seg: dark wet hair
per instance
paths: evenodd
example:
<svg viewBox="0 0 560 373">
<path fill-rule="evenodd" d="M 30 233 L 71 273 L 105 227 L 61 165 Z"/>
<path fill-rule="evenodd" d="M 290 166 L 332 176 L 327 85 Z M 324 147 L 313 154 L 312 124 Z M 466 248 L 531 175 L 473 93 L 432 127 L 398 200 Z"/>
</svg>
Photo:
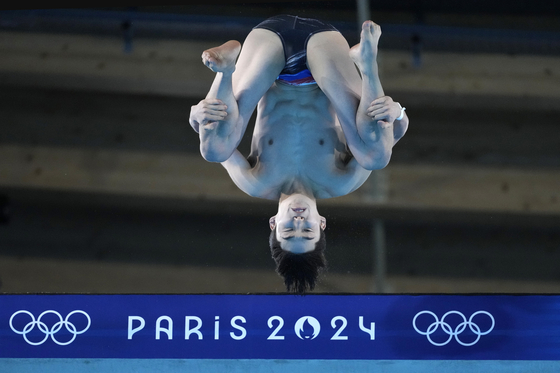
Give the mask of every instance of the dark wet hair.
<svg viewBox="0 0 560 373">
<path fill-rule="evenodd" d="M 320 228 L 320 237 L 313 250 L 309 252 L 298 254 L 293 253 L 282 249 L 279 242 L 276 237 L 276 227 L 270 234 L 269 241 L 272 257 L 276 263 L 276 272 L 283 277 L 286 288 L 288 292 L 303 294 L 307 291 L 313 290 L 317 281 L 319 275 L 327 266 L 327 262 L 324 253 L 326 246 L 326 240 L 324 231 Z"/>
</svg>

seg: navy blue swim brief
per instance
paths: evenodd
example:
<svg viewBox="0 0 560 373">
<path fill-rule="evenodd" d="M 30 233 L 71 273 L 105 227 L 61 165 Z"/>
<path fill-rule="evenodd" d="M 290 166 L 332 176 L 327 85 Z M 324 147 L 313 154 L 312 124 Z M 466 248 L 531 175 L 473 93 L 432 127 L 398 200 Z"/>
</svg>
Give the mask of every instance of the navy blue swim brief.
<svg viewBox="0 0 560 373">
<path fill-rule="evenodd" d="M 290 15 L 279 15 L 270 18 L 262 22 L 255 27 L 269 30 L 276 33 L 280 38 L 283 45 L 286 63 L 284 68 L 279 75 L 278 79 L 293 85 L 304 85 L 316 83 L 307 67 L 307 44 L 310 37 L 317 33 L 327 31 L 338 31 L 334 26 L 316 19 L 306 18 Z"/>
</svg>

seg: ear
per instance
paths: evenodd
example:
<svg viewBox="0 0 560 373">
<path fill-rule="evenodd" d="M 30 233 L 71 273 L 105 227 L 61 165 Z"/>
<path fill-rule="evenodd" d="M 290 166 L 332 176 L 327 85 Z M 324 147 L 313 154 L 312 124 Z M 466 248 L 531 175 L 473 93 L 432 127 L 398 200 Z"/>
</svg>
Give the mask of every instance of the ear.
<svg viewBox="0 0 560 373">
<path fill-rule="evenodd" d="M 326 219 L 324 217 L 320 216 L 320 226 L 322 230 L 325 230 L 326 226 Z"/>
<path fill-rule="evenodd" d="M 276 226 L 276 223 L 275 216 L 274 216 L 269 219 L 270 230 L 274 230 Z"/>
</svg>

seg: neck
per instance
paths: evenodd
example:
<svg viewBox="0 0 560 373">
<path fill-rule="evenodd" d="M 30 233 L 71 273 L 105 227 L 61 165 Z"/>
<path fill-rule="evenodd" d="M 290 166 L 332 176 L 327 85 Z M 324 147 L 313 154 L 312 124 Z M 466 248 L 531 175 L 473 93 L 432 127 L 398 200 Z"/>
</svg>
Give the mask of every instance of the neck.
<svg viewBox="0 0 560 373">
<path fill-rule="evenodd" d="M 297 193 L 287 194 L 281 193 L 279 201 L 279 203 L 281 203 L 287 199 L 294 196 L 299 195 L 303 195 L 307 197 L 313 201 L 314 202 L 316 202 L 316 200 L 313 196 L 312 194 L 301 193 Z"/>
<path fill-rule="evenodd" d="M 308 197 L 315 200 L 315 195 L 313 190 L 310 185 L 307 184 L 300 179 L 295 179 L 288 182 L 286 182 L 280 190 L 280 200 L 284 199 L 288 196 L 296 194 L 300 194 Z"/>
<path fill-rule="evenodd" d="M 280 202 L 284 201 L 285 200 L 291 196 L 300 195 L 301 195 L 305 196 L 314 201 L 315 201 L 315 197 L 313 191 L 301 182 L 294 182 L 291 186 L 284 191 L 281 192 L 280 197 Z"/>
</svg>

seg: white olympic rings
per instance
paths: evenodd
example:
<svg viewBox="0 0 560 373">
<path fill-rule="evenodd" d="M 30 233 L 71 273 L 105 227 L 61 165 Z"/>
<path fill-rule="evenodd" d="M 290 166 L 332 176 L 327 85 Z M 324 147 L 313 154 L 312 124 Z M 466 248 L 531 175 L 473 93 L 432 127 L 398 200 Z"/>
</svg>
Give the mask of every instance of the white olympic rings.
<svg viewBox="0 0 560 373">
<path fill-rule="evenodd" d="M 412 322 L 414 328 L 420 335 L 425 335 L 431 344 L 437 346 L 442 346 L 446 345 L 454 338 L 460 344 L 464 346 L 471 346 L 475 344 L 479 341 L 481 336 L 489 334 L 493 329 L 495 325 L 495 321 L 492 315 L 486 311 L 478 311 L 472 314 L 468 320 L 466 318 L 461 312 L 453 310 L 446 313 L 442 316 L 441 320 L 439 320 L 435 313 L 426 310 L 417 313 Z M 427 314 L 433 316 L 435 321 L 427 327 L 426 331 L 419 330 L 416 324 L 416 321 L 419 316 L 424 314 Z M 491 326 L 486 331 L 482 331 L 478 325 L 472 321 L 474 317 L 481 314 L 489 317 L 491 321 Z M 431 335 L 440 327 L 449 337 L 444 342 L 436 342 L 432 340 Z M 471 342 L 464 342 L 460 340 L 459 335 L 469 326 L 470 331 L 476 335 L 476 339 Z M 453 314 L 459 315 L 463 321 L 458 324 L 454 330 L 445 320 L 446 317 Z"/>
<path fill-rule="evenodd" d="M 9 325 L 14 332 L 23 336 L 24 340 L 29 344 L 35 346 L 43 344 L 49 337 L 57 344 L 63 346 L 68 345 L 74 341 L 77 335 L 84 333 L 88 330 L 91 324 L 91 320 L 89 316 L 86 312 L 79 310 L 72 311 L 63 319 L 60 313 L 53 310 L 48 310 L 41 313 L 36 320 L 34 316 L 31 312 L 25 310 L 21 310 L 14 313 L 9 320 Z M 78 313 L 84 315 L 87 319 L 87 326 L 78 332 L 75 325 L 68 320 L 73 315 Z M 31 321 L 24 326 L 22 330 L 15 329 L 13 325 L 13 318 L 19 314 L 26 314 L 31 317 Z M 55 338 L 55 334 L 61 330 L 63 326 L 72 334 L 72 338 L 65 342 L 60 342 Z M 37 342 L 30 341 L 27 336 L 36 326 L 42 332 L 45 334 L 44 338 Z M 56 322 L 50 329 L 45 323 L 41 321 L 42 317 L 48 314 L 52 314 L 57 315 L 60 321 Z"/>
</svg>

